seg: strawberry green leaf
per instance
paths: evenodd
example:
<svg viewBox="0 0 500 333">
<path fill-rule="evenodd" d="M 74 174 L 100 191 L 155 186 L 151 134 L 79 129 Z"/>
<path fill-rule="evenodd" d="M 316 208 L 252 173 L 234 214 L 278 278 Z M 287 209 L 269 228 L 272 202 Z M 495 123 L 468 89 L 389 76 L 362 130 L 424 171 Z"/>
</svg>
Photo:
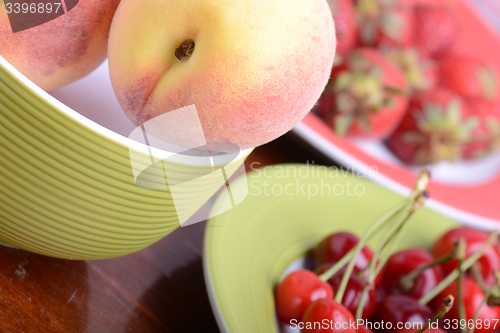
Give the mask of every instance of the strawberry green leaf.
<svg viewBox="0 0 500 333">
<path fill-rule="evenodd" d="M 405 95 L 405 92 L 399 88 L 396 87 L 386 86 L 385 85 L 384 90 L 385 90 L 389 92 L 394 93 L 400 95 Z"/>
<path fill-rule="evenodd" d="M 335 117 L 334 126 L 334 130 L 336 134 L 340 136 L 344 136 L 346 135 L 354 120 L 354 116 L 352 115 L 339 115 Z"/>
<path fill-rule="evenodd" d="M 446 116 L 445 125 L 448 128 L 454 128 L 454 127 L 458 128 L 461 118 L 461 113 L 460 102 L 456 99 L 452 99 L 448 104 L 446 108 L 447 112 Z"/>
<path fill-rule="evenodd" d="M 352 81 L 353 79 L 352 75 L 348 73 L 343 73 L 339 75 L 338 76 L 335 82 L 335 92 L 339 92 L 347 88 Z"/>
<path fill-rule="evenodd" d="M 471 137 L 470 136 L 474 130 L 478 127 L 480 123 L 479 118 L 475 116 L 471 116 L 462 123 L 462 129 L 465 135 L 465 138 Z"/>
<path fill-rule="evenodd" d="M 482 86 L 484 95 L 487 99 L 491 100 L 495 98 L 497 94 L 498 84 L 496 75 L 494 70 L 486 67 L 482 67 L 477 71 L 476 75 Z"/>
</svg>

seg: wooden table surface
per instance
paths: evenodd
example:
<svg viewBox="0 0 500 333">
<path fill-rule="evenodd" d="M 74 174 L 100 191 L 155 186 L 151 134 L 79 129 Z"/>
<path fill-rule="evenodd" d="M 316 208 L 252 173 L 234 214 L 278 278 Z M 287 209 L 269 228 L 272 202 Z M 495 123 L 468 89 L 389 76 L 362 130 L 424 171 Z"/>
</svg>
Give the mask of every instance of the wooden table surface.
<svg viewBox="0 0 500 333">
<path fill-rule="evenodd" d="M 205 226 L 205 222 L 178 229 L 152 246 L 141 251 L 127 256 L 109 260 L 81 262 L 55 259 L 12 248 L 0 247 L 0 332 L 51 332 L 96 332 L 100 333 L 127 332 L 170 332 L 179 333 L 202 332 L 219 332 L 207 297 L 202 268 L 202 243 Z M 256 149 L 246 161 L 247 171 L 251 163 L 258 162 L 263 166 L 282 162 L 303 162 L 328 163 L 308 148 L 300 146 L 288 136 Z"/>
</svg>

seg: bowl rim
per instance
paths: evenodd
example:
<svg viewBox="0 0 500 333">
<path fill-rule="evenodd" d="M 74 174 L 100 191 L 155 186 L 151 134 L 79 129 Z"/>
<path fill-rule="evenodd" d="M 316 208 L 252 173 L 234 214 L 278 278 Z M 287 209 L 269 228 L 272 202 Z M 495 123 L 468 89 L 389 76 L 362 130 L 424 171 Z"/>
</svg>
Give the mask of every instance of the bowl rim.
<svg viewBox="0 0 500 333">
<path fill-rule="evenodd" d="M 241 316 L 235 310 L 228 310 L 235 297 L 225 297 L 225 295 L 232 295 L 230 291 L 234 291 L 234 286 L 227 291 L 216 287 L 216 280 L 221 281 L 222 272 L 227 272 L 228 262 L 219 261 L 221 244 L 227 244 L 228 237 L 235 236 L 234 232 L 238 231 L 245 237 L 255 240 L 256 235 L 261 235 L 273 230 L 295 230 L 293 226 L 289 229 L 291 224 L 267 218 L 269 213 L 274 210 L 275 206 L 266 206 L 264 215 L 259 215 L 259 219 L 266 222 L 262 224 L 255 224 L 243 217 L 241 213 L 234 213 L 241 208 L 236 207 L 233 211 L 234 215 L 230 212 L 210 218 L 205 229 L 203 249 L 203 265 L 205 284 L 211 307 L 219 329 L 223 333 L 234 332 L 234 323 Z M 444 225 L 449 225 L 444 230 L 461 225 L 461 223 L 443 215 L 425 206 L 415 218 L 416 220 L 411 223 L 403 238 L 408 239 L 417 239 L 419 244 L 421 239 L 410 232 L 412 228 L 417 228 L 424 234 L 431 237 L 424 238 L 427 243 L 432 239 L 437 239 L 440 234 L 436 228 L 430 233 L 416 221 L 429 221 L 426 225 L 433 222 L 440 222 L 436 225 L 440 228 Z M 357 177 L 351 173 L 348 174 L 353 177 L 352 182 L 359 184 L 363 184 L 371 187 L 372 195 L 382 194 L 385 200 L 390 197 L 391 201 L 384 201 L 388 209 L 409 194 L 402 195 L 391 190 L 364 177 Z M 278 272 L 279 278 L 283 278 L 283 273 L 294 263 L 305 255 L 305 253 L 318 244 L 319 240 L 312 246 L 296 245 L 302 250 L 298 258 L 293 254 L 281 252 L 280 262 L 287 262 L 283 269 L 278 269 L 274 264 L 273 273 Z M 296 179 L 292 176 L 277 176 L 279 168 L 274 168 L 270 171 L 272 176 L 268 178 L 262 173 L 257 175 L 255 170 L 247 173 L 247 177 L 255 176 L 257 180 L 267 180 L 270 187 L 274 184 L 286 184 L 288 179 Z M 267 195 L 262 192 L 251 197 L 256 200 L 250 205 L 254 207 L 268 196 L 273 199 L 280 198 L 280 205 L 298 202 L 294 195 L 281 194 L 275 196 L 271 194 Z M 342 178 L 330 178 L 317 173 L 312 173 L 302 179 L 302 184 L 309 184 L 309 182 L 320 184 L 319 180 L 325 180 L 329 184 L 342 184 Z M 324 237 L 332 232 L 345 230 L 345 222 L 338 224 L 331 224 L 321 223 L 323 231 L 328 230 L 320 237 Z M 312 202 L 321 198 L 323 205 L 331 200 L 331 194 L 319 194 L 310 200 L 304 200 L 306 206 L 310 206 Z M 235 253 L 251 253 L 256 254 L 250 250 L 258 248 L 254 243 L 251 248 L 238 242 L 233 242 L 233 247 L 236 243 L 241 248 L 235 249 Z M 320 166 L 300 163 L 282 163 L 274 165 L 284 167 L 290 166 L 315 168 Z M 267 245 L 265 253 L 276 259 L 274 255 L 276 251 L 272 250 L 275 246 Z M 410 248 L 416 245 L 401 241 L 398 245 L 398 249 L 403 248 Z M 266 282 L 264 287 L 267 291 L 274 286 L 275 280 L 271 283 Z M 301 224 L 310 228 L 310 219 L 302 219 Z M 355 201 L 358 197 L 341 194 L 340 196 L 348 197 L 350 201 Z M 279 330 L 279 323 L 275 316 L 276 329 L 272 332 L 284 332 Z M 232 232 L 222 231 L 227 225 L 232 225 Z M 236 226 L 229 222 L 240 217 Z M 231 267 L 234 272 L 239 272 L 241 267 Z M 225 275 L 226 280 L 239 275 L 231 273 L 231 277 Z M 219 197 L 214 202 L 214 208 L 219 204 Z M 301 234 L 301 237 L 312 238 L 314 236 Z M 318 210 L 313 210 L 314 214 L 322 215 Z M 376 204 L 370 204 L 371 208 L 380 207 Z M 245 222 L 247 226 L 242 233 L 242 226 Z M 256 261 L 252 263 L 261 265 L 263 261 Z M 226 306 L 226 311 L 222 310 L 221 304 Z M 240 261 L 250 265 L 245 260 L 248 256 Z M 249 207 L 246 207 L 243 213 L 248 212 Z M 332 208 L 324 208 L 324 211 L 330 211 Z M 364 229 L 355 234 L 362 234 Z M 264 278 L 269 282 L 269 275 Z M 269 229 L 258 229 L 263 226 Z M 210 228 L 210 226 L 217 226 L 217 228 Z M 368 199 L 362 199 L 364 203 Z M 291 257 L 295 257 L 291 260 L 287 260 Z M 257 317 L 252 321 L 258 321 Z M 348 209 L 353 210 L 355 206 Z M 256 185 L 262 188 L 263 185 Z M 305 210 L 310 211 L 311 207 Z M 430 216 L 434 221 L 429 220 Z M 271 247 L 271 254 L 268 252 Z M 381 209 L 380 213 L 385 212 Z M 269 270 L 265 272 L 270 274 Z M 307 251 L 302 247 L 306 247 Z"/>
<path fill-rule="evenodd" d="M 3 67 L 26 87 L 28 92 L 46 101 L 55 109 L 91 130 L 119 144 L 131 149 L 142 152 L 149 151 L 153 157 L 160 159 L 164 159 L 175 154 L 175 153 L 160 149 L 155 147 L 149 146 L 131 139 L 113 131 L 97 123 L 61 102 L 44 90 L 38 86 L 24 75 L 0 55 L 0 70 Z M 254 148 L 247 148 L 241 150 L 236 158 L 232 162 L 242 160 L 252 152 Z M 206 160 L 206 156 L 190 156 L 190 161 L 194 161 L 193 165 L 204 165 Z"/>
</svg>

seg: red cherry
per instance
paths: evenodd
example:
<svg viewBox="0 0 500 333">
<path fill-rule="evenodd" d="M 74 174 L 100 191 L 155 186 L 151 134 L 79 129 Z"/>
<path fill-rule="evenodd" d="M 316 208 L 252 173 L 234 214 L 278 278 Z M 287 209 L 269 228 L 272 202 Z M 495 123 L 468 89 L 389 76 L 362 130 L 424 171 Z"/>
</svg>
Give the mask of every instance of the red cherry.
<svg viewBox="0 0 500 333">
<path fill-rule="evenodd" d="M 358 279 L 359 270 L 354 269 L 350 277 L 343 296 L 342 303 L 351 313 L 355 314 L 357 310 L 365 284 L 359 277 Z M 363 311 L 362 318 L 366 319 L 370 317 L 375 310 L 377 302 L 377 294 L 375 290 L 370 290 L 365 301 Z M 337 291 L 341 283 L 345 270 L 346 268 L 342 269 L 334 275 L 327 281 L 332 287 L 335 293 Z M 317 268 L 316 272 L 319 276 L 326 271 L 333 264 L 325 264 Z"/>
<path fill-rule="evenodd" d="M 333 263 L 337 262 L 356 246 L 359 241 L 359 238 L 353 234 L 348 232 L 338 232 L 328 236 L 320 242 L 314 251 L 313 255 L 318 264 Z M 367 246 L 365 246 L 357 257 L 355 267 L 361 270 L 366 267 L 373 256 L 372 250 Z"/>
<path fill-rule="evenodd" d="M 288 275 L 278 286 L 275 294 L 276 310 L 279 318 L 285 322 L 289 322 L 293 319 L 300 320 L 304 314 L 308 306 L 313 302 L 319 299 L 333 297 L 333 290 L 329 284 L 320 280 L 318 276 L 311 271 L 303 269 L 294 272 Z"/>
<path fill-rule="evenodd" d="M 420 330 L 418 329 L 405 329 L 397 331 L 397 333 L 416 333 Z M 433 332 L 442 333 L 446 333 L 445 331 L 438 328 L 439 329 L 426 329 L 425 332 Z"/>
<path fill-rule="evenodd" d="M 460 228 L 452 229 L 442 235 L 434 244 L 431 252 L 436 258 L 448 254 L 452 249 L 455 239 L 462 237 L 467 242 L 466 258 L 483 246 L 488 237 L 488 233 L 468 227 L 462 227 Z M 486 252 L 478 261 L 480 264 L 482 274 L 486 284 L 490 285 L 496 282 L 492 271 L 500 269 L 500 252 L 497 246 L 491 246 Z M 444 274 L 447 275 L 457 267 L 457 260 L 452 260 L 442 265 Z"/>
<path fill-rule="evenodd" d="M 332 299 L 320 299 L 311 304 L 307 309 L 302 320 L 305 326 L 303 332 L 306 333 L 355 333 L 356 331 L 356 322 L 353 315 L 343 306 L 339 304 Z"/>
<path fill-rule="evenodd" d="M 358 325 L 357 333 L 373 333 L 373 331 L 365 326 L 364 325 L 360 325 L 359 327 Z"/>
<path fill-rule="evenodd" d="M 408 296 L 402 295 L 391 295 L 378 304 L 374 314 L 371 319 L 372 322 L 382 323 L 383 320 L 385 326 L 381 329 L 375 332 L 396 332 L 398 323 L 420 323 L 427 324 L 429 320 L 433 318 L 433 313 L 429 308 L 418 303 L 418 301 Z"/>
<path fill-rule="evenodd" d="M 443 278 L 443 273 L 441 267 L 437 266 L 427 269 L 414 280 L 410 288 L 405 291 L 401 285 L 401 279 L 416 269 L 421 267 L 434 261 L 435 259 L 428 251 L 421 248 L 410 248 L 394 254 L 389 258 L 384 268 L 384 278 L 382 282 L 383 291 L 388 295 L 399 294 L 404 294 L 416 299 L 420 299 L 435 287 Z"/>
<path fill-rule="evenodd" d="M 477 309 L 481 303 L 484 297 L 484 293 L 475 281 L 471 278 L 466 277 L 462 281 L 462 293 L 465 315 L 468 320 L 474 318 Z M 480 328 L 476 323 L 474 333 L 491 332 L 495 331 L 499 328 L 499 324 L 495 325 L 500 317 L 500 306 L 491 306 L 484 304 L 481 309 L 479 314 L 477 323 L 481 322 L 482 324 Z M 444 290 L 441 293 L 436 299 L 440 299 L 450 294 L 455 297 L 455 304 L 447 314 L 439 321 L 443 324 L 445 319 L 449 319 L 452 321 L 459 318 L 458 313 L 457 285 L 455 281 L 454 282 Z M 484 325 L 487 321 L 490 325 Z M 489 328 L 485 328 L 485 326 L 489 326 Z"/>
</svg>

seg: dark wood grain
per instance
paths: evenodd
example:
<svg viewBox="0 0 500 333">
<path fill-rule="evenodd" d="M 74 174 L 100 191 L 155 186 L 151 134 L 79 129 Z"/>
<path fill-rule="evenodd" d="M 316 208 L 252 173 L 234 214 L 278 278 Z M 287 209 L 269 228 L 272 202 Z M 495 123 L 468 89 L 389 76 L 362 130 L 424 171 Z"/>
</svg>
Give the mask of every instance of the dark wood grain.
<svg viewBox="0 0 500 333">
<path fill-rule="evenodd" d="M 122 332 L 171 332 L 175 333 L 198 332 L 219 332 L 209 302 L 205 287 L 202 268 L 202 242 L 206 222 L 178 229 L 152 246 L 139 252 L 123 257 L 109 260 L 81 262 L 54 259 L 6 247 L 0 247 L 0 332 L 75 332 L 101 332 L 105 333 Z M 251 154 L 246 163 L 247 168 L 285 162 L 304 162 L 327 163 L 306 147 L 299 146 L 289 135 L 258 148 Z"/>
</svg>

